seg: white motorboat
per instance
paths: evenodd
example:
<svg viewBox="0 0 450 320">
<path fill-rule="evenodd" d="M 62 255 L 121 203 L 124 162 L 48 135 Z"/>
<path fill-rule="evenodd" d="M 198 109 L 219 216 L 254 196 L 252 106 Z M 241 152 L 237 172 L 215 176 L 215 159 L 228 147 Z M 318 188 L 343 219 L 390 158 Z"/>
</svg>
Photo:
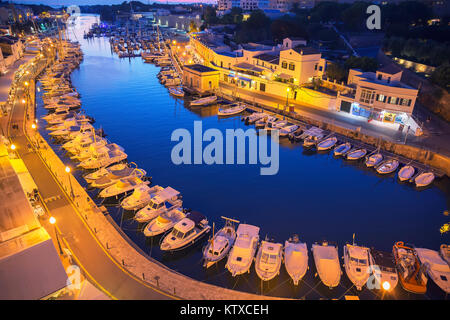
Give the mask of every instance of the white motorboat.
<svg viewBox="0 0 450 320">
<path fill-rule="evenodd" d="M 406 165 L 401 168 L 398 173 L 398 177 L 400 181 L 407 181 L 407 180 L 411 179 L 415 172 L 415 168 L 414 167 L 410 165 Z"/>
<path fill-rule="evenodd" d="M 378 165 L 383 159 L 383 155 L 380 153 L 375 153 L 368 156 L 365 162 L 365 165 L 370 168 L 370 167 L 374 167 Z"/>
<path fill-rule="evenodd" d="M 268 121 L 265 128 L 267 130 L 279 130 L 287 126 L 288 125 L 288 121 L 286 120 L 281 120 L 277 119 L 276 121 Z"/>
<path fill-rule="evenodd" d="M 199 240 L 204 236 L 209 233 L 211 228 L 208 223 L 208 221 L 205 216 L 197 212 L 190 212 L 187 216 L 180 221 L 176 223 L 171 232 L 166 235 L 162 240 L 160 244 L 160 249 L 163 251 L 177 251 L 192 245 Z"/>
<path fill-rule="evenodd" d="M 358 160 L 365 156 L 367 152 L 367 150 L 363 148 L 359 149 L 357 149 L 349 151 L 346 156 L 347 160 Z"/>
<path fill-rule="evenodd" d="M 280 273 L 282 258 L 283 247 L 281 243 L 275 243 L 267 241 L 262 241 L 255 259 L 255 270 L 260 279 L 264 281 L 269 281 L 276 277 Z"/>
<path fill-rule="evenodd" d="M 137 169 L 137 165 L 133 162 L 129 163 L 131 164 L 124 163 L 120 163 L 107 167 L 100 168 L 99 170 L 95 171 L 84 176 L 84 179 L 89 183 L 91 183 L 100 178 L 106 176 L 114 171 L 119 171 L 129 167 L 129 166 L 134 165 Z"/>
<path fill-rule="evenodd" d="M 106 198 L 117 197 L 132 191 L 137 188 L 143 185 L 151 183 L 148 181 L 142 181 L 139 177 L 129 177 L 120 179 L 112 185 L 100 191 L 98 196 L 102 198 Z"/>
<path fill-rule="evenodd" d="M 217 96 L 213 95 L 211 96 L 210 96 L 194 100 L 190 102 L 190 106 L 205 106 L 213 103 L 217 101 Z"/>
<path fill-rule="evenodd" d="M 84 169 L 96 169 L 110 165 L 124 160 L 127 158 L 127 154 L 121 150 L 117 150 L 111 151 L 107 148 L 105 148 L 100 150 L 94 155 L 90 158 L 81 162 L 78 166 Z"/>
<path fill-rule="evenodd" d="M 170 93 L 171 94 L 174 96 L 179 97 L 184 97 L 185 94 L 183 89 L 180 87 L 171 87 L 168 89 Z"/>
<path fill-rule="evenodd" d="M 279 119 L 274 116 L 270 116 L 266 115 L 266 116 L 256 121 L 255 122 L 255 128 L 261 128 L 265 127 L 267 123 L 275 122 Z"/>
<path fill-rule="evenodd" d="M 440 256 L 438 251 L 422 248 L 414 248 L 421 263 L 425 268 L 427 272 L 429 277 L 445 292 L 450 294 L 450 267 L 444 259 Z"/>
<path fill-rule="evenodd" d="M 320 151 L 328 150 L 332 148 L 337 142 L 337 138 L 334 136 L 333 136 L 320 141 L 317 145 L 317 150 Z"/>
<path fill-rule="evenodd" d="M 338 250 L 337 246 L 332 245 L 325 241 L 321 244 L 312 244 L 312 250 L 317 271 L 318 274 L 323 284 L 331 289 L 339 285 L 342 272 L 340 266 L 338 254 Z"/>
<path fill-rule="evenodd" d="M 344 247 L 344 266 L 348 277 L 358 290 L 361 291 L 363 287 L 367 282 L 371 273 L 369 265 L 370 253 L 369 248 L 353 245 L 355 244 L 346 244 Z"/>
<path fill-rule="evenodd" d="M 258 121 L 267 117 L 268 115 L 262 112 L 255 112 L 243 118 L 244 121 L 248 124 L 253 124 L 257 121 Z"/>
<path fill-rule="evenodd" d="M 312 147 L 318 143 L 318 141 L 324 137 L 322 136 L 309 135 L 305 137 L 303 141 L 303 147 L 308 148 Z"/>
<path fill-rule="evenodd" d="M 298 237 L 299 236 L 295 235 L 285 242 L 284 253 L 284 261 L 286 270 L 289 275 L 293 281 L 294 285 L 298 285 L 299 281 L 303 278 L 308 268 L 308 256 L 307 247 L 306 243 L 300 242 Z"/>
<path fill-rule="evenodd" d="M 229 116 L 238 114 L 242 112 L 246 109 L 247 106 L 243 103 L 239 103 L 241 102 L 237 103 L 224 107 L 218 109 L 218 116 Z"/>
<path fill-rule="evenodd" d="M 88 133 L 76 136 L 77 138 L 67 142 L 62 145 L 62 147 L 72 154 L 77 155 L 86 150 L 93 144 L 97 146 L 97 149 L 102 146 L 106 146 L 108 142 L 106 139 L 99 137 L 94 134 Z"/>
<path fill-rule="evenodd" d="M 163 212 L 154 219 L 148 223 L 145 227 L 143 232 L 146 237 L 150 237 L 159 235 L 164 233 L 170 230 L 177 223 L 186 217 L 186 215 L 181 207 L 177 207 Z"/>
<path fill-rule="evenodd" d="M 236 237 L 236 231 L 234 223 L 239 223 L 239 221 L 231 219 L 224 217 L 222 217 L 226 222 L 224 227 L 214 234 L 214 225 L 213 228 L 213 235 L 211 239 L 209 239 L 208 243 L 203 249 L 203 257 L 204 261 L 203 266 L 208 268 L 218 262 L 225 258 L 232 247 L 235 241 Z"/>
<path fill-rule="evenodd" d="M 351 144 L 347 142 L 339 145 L 334 148 L 334 155 L 337 156 L 341 156 L 346 154 L 351 148 Z"/>
<path fill-rule="evenodd" d="M 134 217 L 134 219 L 140 223 L 144 223 L 149 221 L 155 218 L 160 214 L 165 211 L 182 206 L 182 202 L 180 193 L 176 190 L 170 187 L 168 187 L 163 190 L 155 194 L 151 199 L 149 203 L 143 208 L 138 211 Z"/>
<path fill-rule="evenodd" d="M 414 179 L 414 181 L 417 187 L 425 187 L 429 185 L 434 181 L 435 177 L 434 173 L 432 172 L 424 172 L 420 174 Z"/>
<path fill-rule="evenodd" d="M 388 252 L 379 251 L 372 248 L 370 251 L 370 265 L 374 281 L 370 282 L 370 278 L 368 284 L 372 285 L 372 288 L 381 289 L 389 292 L 394 290 L 398 283 L 398 277 L 394 260 L 392 253 Z"/>
<path fill-rule="evenodd" d="M 286 137 L 290 134 L 296 131 L 299 127 L 298 125 L 287 125 L 289 126 L 282 127 L 279 131 L 279 136 L 282 137 Z"/>
<path fill-rule="evenodd" d="M 440 254 L 443 259 L 450 265 L 450 246 L 446 244 L 442 244 L 440 247 Z"/>
<path fill-rule="evenodd" d="M 151 200 L 157 193 L 162 191 L 164 188 L 158 185 L 151 187 L 147 185 L 143 185 L 133 190 L 132 194 L 121 201 L 120 206 L 125 210 L 135 210 L 143 207 L 148 204 Z"/>
<path fill-rule="evenodd" d="M 399 161 L 395 159 L 390 159 L 383 162 L 377 167 L 376 166 L 376 171 L 380 174 L 388 174 L 393 172 L 397 169 L 399 165 Z"/>
<path fill-rule="evenodd" d="M 79 150 L 76 150 L 79 152 L 76 152 L 70 157 L 72 160 L 83 161 L 90 158 L 96 154 L 101 150 L 104 148 L 110 149 L 108 150 L 113 151 L 119 150 L 123 152 L 124 150 L 122 147 L 114 143 L 110 143 L 105 139 L 101 139 L 91 144 L 90 145 L 83 149 Z"/>
<path fill-rule="evenodd" d="M 226 267 L 229 270 L 233 277 L 237 275 L 240 275 L 246 272 L 250 272 L 250 268 L 254 258 L 259 241 L 259 232 L 260 228 L 256 226 L 245 224 L 240 224 L 237 230 L 237 235 L 235 243 L 230 252 L 227 260 Z"/>
</svg>

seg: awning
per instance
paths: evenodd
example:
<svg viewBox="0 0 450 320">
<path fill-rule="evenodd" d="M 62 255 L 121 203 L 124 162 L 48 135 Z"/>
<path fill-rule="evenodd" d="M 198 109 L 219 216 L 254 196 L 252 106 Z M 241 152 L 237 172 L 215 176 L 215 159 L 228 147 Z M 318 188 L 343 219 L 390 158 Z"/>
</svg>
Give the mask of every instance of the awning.
<svg viewBox="0 0 450 320">
<path fill-rule="evenodd" d="M 261 68 L 260 68 L 248 63 L 242 62 L 243 63 L 239 63 L 233 66 L 235 68 L 241 69 L 254 72 L 261 73 L 265 70 Z"/>
<path fill-rule="evenodd" d="M 252 80 L 248 78 L 241 76 L 237 76 L 238 79 L 244 81 L 251 82 Z M 230 73 L 228 76 L 228 77 L 233 78 L 237 77 L 236 76 L 236 74 L 234 74 Z"/>
</svg>

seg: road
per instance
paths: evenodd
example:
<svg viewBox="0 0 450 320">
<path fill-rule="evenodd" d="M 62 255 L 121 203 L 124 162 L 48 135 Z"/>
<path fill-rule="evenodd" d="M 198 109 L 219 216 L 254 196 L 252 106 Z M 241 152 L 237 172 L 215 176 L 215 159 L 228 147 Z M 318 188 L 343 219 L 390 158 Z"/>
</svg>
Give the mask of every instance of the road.
<svg viewBox="0 0 450 320">
<path fill-rule="evenodd" d="M 103 248 L 97 242 L 75 210 L 66 194 L 59 186 L 55 179 L 37 153 L 28 147 L 30 143 L 24 133 L 26 105 L 20 101 L 24 93 L 20 88 L 13 105 L 10 126 L 11 123 L 18 124 L 19 129 L 9 128 L 12 141 L 17 147 L 17 152 L 24 162 L 35 182 L 43 199 L 56 198 L 56 200 L 50 201 L 46 205 L 50 214 L 56 218 L 58 227 L 64 240 L 72 252 L 81 269 L 87 273 L 89 279 L 111 298 L 116 299 L 170 299 L 171 297 L 158 291 L 149 285 L 139 281 L 134 278 L 107 255 Z M 23 76 L 23 81 L 30 81 L 32 74 Z M 49 234 L 54 235 L 53 230 L 48 230 Z"/>
</svg>

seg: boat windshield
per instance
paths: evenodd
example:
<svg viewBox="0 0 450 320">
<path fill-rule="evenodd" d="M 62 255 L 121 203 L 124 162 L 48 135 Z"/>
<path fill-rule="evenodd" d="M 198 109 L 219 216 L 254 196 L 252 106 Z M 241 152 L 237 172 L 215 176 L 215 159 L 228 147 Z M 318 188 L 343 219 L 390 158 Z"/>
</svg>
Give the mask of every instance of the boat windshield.
<svg viewBox="0 0 450 320">
<path fill-rule="evenodd" d="M 149 207 L 152 209 L 156 210 L 162 207 L 163 205 L 163 203 L 159 203 L 159 204 L 152 201 L 149 203 Z"/>
<path fill-rule="evenodd" d="M 365 259 L 357 259 L 353 257 L 350 257 L 351 262 L 352 262 L 359 265 L 367 265 L 367 260 Z"/>
<path fill-rule="evenodd" d="M 261 262 L 268 264 L 275 264 L 276 262 L 277 256 L 272 254 L 263 253 L 261 258 Z"/>
<path fill-rule="evenodd" d="M 183 239 L 183 238 L 185 234 L 182 232 L 176 229 L 174 229 L 173 232 L 173 236 L 179 239 Z"/>
</svg>

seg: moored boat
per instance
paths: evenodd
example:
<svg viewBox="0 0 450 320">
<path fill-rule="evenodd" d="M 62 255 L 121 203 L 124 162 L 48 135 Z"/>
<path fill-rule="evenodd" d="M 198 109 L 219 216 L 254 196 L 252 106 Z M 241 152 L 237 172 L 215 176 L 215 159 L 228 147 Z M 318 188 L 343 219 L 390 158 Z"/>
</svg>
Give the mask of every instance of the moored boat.
<svg viewBox="0 0 450 320">
<path fill-rule="evenodd" d="M 358 290 L 361 291 L 363 286 L 366 284 L 369 278 L 370 274 L 369 264 L 370 254 L 369 248 L 358 246 L 354 244 L 346 244 L 344 247 L 344 266 L 348 277 Z"/>
<path fill-rule="evenodd" d="M 187 216 L 186 215 L 181 207 L 177 207 L 163 212 L 154 219 L 148 223 L 145 227 L 143 232 L 146 237 L 150 237 L 159 235 L 164 233 L 171 229 L 177 223 Z"/>
<path fill-rule="evenodd" d="M 405 181 L 409 180 L 413 176 L 415 172 L 415 168 L 414 167 L 410 165 L 406 165 L 401 168 L 398 173 L 398 177 L 400 181 Z"/>
<path fill-rule="evenodd" d="M 339 261 L 338 250 L 337 246 L 333 245 L 326 241 L 321 244 L 316 244 L 318 243 L 312 245 L 312 250 L 317 271 L 318 274 L 323 284 L 331 289 L 339 285 L 342 272 Z"/>
<path fill-rule="evenodd" d="M 358 160 L 362 158 L 366 155 L 367 151 L 366 149 L 362 148 L 358 149 L 356 149 L 349 151 L 346 155 L 347 160 Z"/>
<path fill-rule="evenodd" d="M 284 251 L 284 262 L 286 270 L 289 275 L 293 281 L 294 285 L 298 285 L 299 281 L 303 278 L 308 268 L 308 256 L 307 247 L 306 243 L 301 243 L 297 235 L 295 235 L 285 242 Z"/>
<path fill-rule="evenodd" d="M 230 272 L 232 276 L 240 275 L 246 272 L 250 272 L 250 268 L 254 258 L 259 241 L 259 232 L 260 228 L 256 226 L 245 224 L 240 224 L 237 230 L 237 235 L 236 240 L 229 254 L 227 262 L 226 267 Z"/>
<path fill-rule="evenodd" d="M 163 190 L 163 187 L 157 185 L 150 187 L 147 185 L 143 185 L 133 190 L 132 194 L 121 201 L 120 205 L 123 209 L 128 210 L 135 210 L 143 207 L 149 203 L 154 195 Z"/>
<path fill-rule="evenodd" d="M 425 294 L 427 289 L 426 290 L 427 280 L 428 280 L 420 263 L 416 253 L 411 245 L 405 245 L 404 242 L 398 241 L 393 247 L 393 253 L 398 274 L 400 283 L 405 290 L 412 293 L 421 294 Z"/>
<path fill-rule="evenodd" d="M 366 162 L 365 160 L 365 165 L 370 168 L 370 167 L 374 167 L 378 165 L 383 159 L 383 155 L 380 153 L 374 153 L 367 157 Z"/>
<path fill-rule="evenodd" d="M 435 177 L 434 173 L 432 172 L 424 172 L 415 177 L 414 181 L 417 187 L 425 187 L 429 185 L 434 181 Z"/>
<path fill-rule="evenodd" d="M 246 105 L 243 103 L 237 103 L 226 107 L 222 107 L 218 109 L 218 116 L 229 116 L 238 114 L 242 112 L 246 109 Z"/>
<path fill-rule="evenodd" d="M 443 259 L 450 265 L 450 246 L 446 244 L 442 244 L 440 247 L 440 254 Z"/>
<path fill-rule="evenodd" d="M 190 102 L 190 106 L 205 106 L 213 103 L 217 101 L 217 96 L 214 95 L 206 97 L 197 99 Z"/>
<path fill-rule="evenodd" d="M 438 251 L 428 249 L 424 248 L 415 248 L 418 257 L 420 262 L 424 267 L 429 277 L 446 293 L 450 293 L 450 268 L 446 261 L 440 256 Z"/>
<path fill-rule="evenodd" d="M 372 287 L 378 289 L 382 289 L 385 291 L 389 292 L 394 290 L 398 283 L 398 276 L 395 265 L 394 260 L 392 253 L 380 251 L 375 249 L 371 248 L 370 253 L 370 265 L 373 277 L 374 282 L 371 283 Z"/>
<path fill-rule="evenodd" d="M 180 192 L 170 187 L 166 187 L 165 189 L 157 193 L 152 197 L 147 205 L 143 208 L 138 211 L 134 217 L 134 219 L 140 223 L 147 222 L 154 219 L 160 214 L 165 211 L 182 206 L 182 202 Z"/>
<path fill-rule="evenodd" d="M 390 159 L 383 162 L 378 166 L 376 167 L 376 171 L 380 174 L 388 174 L 393 172 L 397 169 L 399 165 L 399 161 L 395 159 Z"/>
<path fill-rule="evenodd" d="M 337 142 L 337 138 L 334 136 L 333 136 L 320 141 L 317 145 L 317 150 L 319 151 L 323 151 L 331 149 Z"/>
<path fill-rule="evenodd" d="M 262 241 L 255 259 L 255 270 L 260 279 L 264 281 L 269 281 L 276 277 L 280 273 L 282 258 L 283 247 L 281 243 L 275 243 L 267 241 Z"/>
<path fill-rule="evenodd" d="M 208 268 L 226 257 L 231 249 L 235 241 L 236 237 L 236 231 L 234 223 L 239 223 L 239 221 L 232 219 L 221 217 L 226 220 L 225 226 L 221 229 L 209 239 L 208 243 L 203 249 L 203 257 L 204 261 L 203 266 Z M 214 234 L 214 227 L 213 232 Z"/>
<path fill-rule="evenodd" d="M 334 148 L 334 155 L 337 156 L 341 156 L 345 154 L 350 150 L 351 146 L 351 144 L 347 142 L 348 143 L 343 143 L 339 145 Z"/>
<path fill-rule="evenodd" d="M 211 228 L 208 223 L 206 217 L 198 212 L 193 211 L 188 214 L 185 218 L 176 223 L 171 232 L 161 239 L 160 248 L 163 251 L 175 251 L 183 249 L 194 244 L 204 236 L 209 233 Z"/>
</svg>

